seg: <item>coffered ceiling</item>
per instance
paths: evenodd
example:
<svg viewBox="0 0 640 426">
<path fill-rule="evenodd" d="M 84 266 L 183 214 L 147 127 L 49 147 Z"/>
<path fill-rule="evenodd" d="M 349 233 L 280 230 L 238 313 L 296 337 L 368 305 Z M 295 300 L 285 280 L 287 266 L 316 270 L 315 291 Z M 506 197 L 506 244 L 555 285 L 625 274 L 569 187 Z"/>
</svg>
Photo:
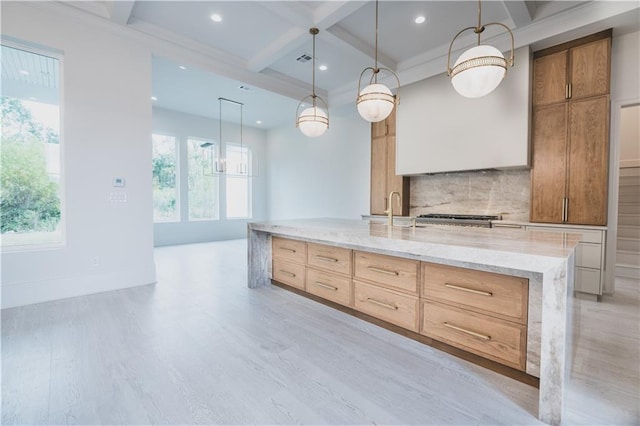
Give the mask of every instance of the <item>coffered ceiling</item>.
<svg viewBox="0 0 640 426">
<path fill-rule="evenodd" d="M 140 35 L 162 41 L 155 54 L 154 71 L 163 78 L 154 78 L 154 92 L 160 106 L 179 110 L 178 105 L 191 104 L 190 113 L 210 116 L 217 97 L 211 100 L 211 90 L 199 100 L 198 87 L 187 88 L 190 82 L 201 84 L 209 79 L 211 86 L 227 87 L 226 96 L 232 97 L 240 85 L 248 86 L 261 101 L 247 107 L 247 114 L 253 108 L 273 116 L 263 120 L 265 128 L 278 125 L 295 113 L 278 114 L 272 107 L 295 108 L 297 101 L 311 92 L 311 61 L 302 62 L 295 60 L 304 54 L 312 55 L 310 27 L 320 28 L 316 43 L 316 65 L 326 65 L 326 71 L 316 70 L 316 84 L 321 95 L 328 97 L 330 108 L 354 102 L 358 77 L 363 68 L 374 65 L 375 1 L 128 1 L 62 2 L 68 6 L 112 22 Z M 379 63 L 397 72 L 403 85 L 444 72 L 446 67 L 446 56 L 450 41 L 460 29 L 476 25 L 478 3 L 474 1 L 415 1 L 381 0 L 379 6 Z M 529 45 L 539 48 L 612 27 L 619 31 L 638 30 L 639 1 L 487 1 L 482 2 L 482 22 L 501 22 L 513 29 L 517 47 Z M 508 40 L 504 33 L 487 31 L 482 36 L 504 51 L 508 50 Z M 187 66 L 186 73 L 197 70 L 207 74 L 174 80 L 170 77 L 179 65 Z M 472 33 L 456 42 L 455 56 L 476 42 Z M 176 100 L 181 92 L 191 94 L 190 99 Z M 419 15 L 427 19 L 420 25 L 413 21 Z M 216 13 L 223 19 L 216 23 L 210 18 Z M 247 121 L 258 120 L 257 114 Z M 269 102 L 271 92 L 277 95 Z M 164 86 L 174 84 L 173 90 Z"/>
</svg>

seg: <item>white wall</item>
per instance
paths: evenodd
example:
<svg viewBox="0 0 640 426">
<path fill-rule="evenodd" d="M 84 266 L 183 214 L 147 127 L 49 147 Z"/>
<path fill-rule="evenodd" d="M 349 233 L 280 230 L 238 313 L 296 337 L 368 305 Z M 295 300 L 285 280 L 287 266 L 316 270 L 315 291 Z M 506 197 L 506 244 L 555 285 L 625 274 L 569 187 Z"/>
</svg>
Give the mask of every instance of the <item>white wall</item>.
<svg viewBox="0 0 640 426">
<path fill-rule="evenodd" d="M 606 277 L 604 291 L 608 293 L 614 293 L 614 283 L 617 233 L 618 191 L 619 175 L 621 109 L 628 105 L 640 103 L 640 81 L 638 77 L 640 70 L 640 32 L 636 32 L 620 35 L 614 30 L 614 36 L 612 40 L 611 79 L 611 91 L 610 152 L 608 228 L 607 235 Z"/>
<path fill-rule="evenodd" d="M 370 124 L 361 118 L 355 110 L 355 105 L 350 105 L 350 111 L 340 116 L 330 111 L 330 127 L 323 136 L 316 138 L 307 138 L 292 124 L 268 131 L 268 183 L 269 217 L 273 220 L 297 218 L 324 217 L 335 217 L 359 219 L 361 214 L 369 214 L 370 162 Z"/>
<path fill-rule="evenodd" d="M 2 256 L 2 308 L 155 282 L 153 253 L 151 173 L 151 104 L 151 52 L 135 43 L 63 15 L 19 2 L 2 2 L 2 35 L 63 51 L 62 86 L 62 132 L 64 175 L 66 244 L 63 248 L 20 252 L 4 252 Z M 116 176 L 126 178 L 127 203 L 111 203 L 108 198 L 113 191 L 112 180 Z M 93 267 L 90 260 L 99 257 L 99 265 Z"/>
<path fill-rule="evenodd" d="M 242 238 L 246 237 L 248 219 L 237 219 L 225 220 L 223 214 L 226 208 L 224 193 L 221 193 L 220 206 L 222 220 L 188 221 L 187 200 L 188 187 L 187 170 L 183 167 L 180 171 L 180 196 L 182 209 L 181 210 L 181 222 L 159 223 L 154 224 L 154 242 L 156 246 Z M 219 120 L 217 120 L 154 107 L 153 112 L 153 132 L 177 137 L 180 142 L 180 156 L 187 159 L 187 146 L 186 142 L 188 137 L 195 137 L 215 140 L 219 139 Z M 265 220 L 267 210 L 266 193 L 266 145 L 267 139 L 265 130 L 243 126 L 243 144 L 251 148 L 254 165 L 257 165 L 257 176 L 252 178 L 252 197 L 253 217 L 249 220 Z M 239 125 L 224 122 L 225 134 L 238 134 Z"/>
<path fill-rule="evenodd" d="M 621 168 L 628 167 L 640 167 L 640 105 L 632 105 L 634 106 L 625 107 L 620 110 L 620 161 L 619 163 Z"/>
</svg>

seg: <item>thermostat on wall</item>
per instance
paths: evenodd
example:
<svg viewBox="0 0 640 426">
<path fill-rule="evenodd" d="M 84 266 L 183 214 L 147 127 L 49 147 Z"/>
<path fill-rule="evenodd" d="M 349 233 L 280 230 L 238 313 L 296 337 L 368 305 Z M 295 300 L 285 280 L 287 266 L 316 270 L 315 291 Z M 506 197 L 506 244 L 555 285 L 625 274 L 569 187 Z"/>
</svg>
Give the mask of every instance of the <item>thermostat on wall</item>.
<svg viewBox="0 0 640 426">
<path fill-rule="evenodd" d="M 113 186 L 116 187 L 125 187 L 125 180 L 124 178 L 116 177 L 114 178 L 113 179 Z"/>
</svg>

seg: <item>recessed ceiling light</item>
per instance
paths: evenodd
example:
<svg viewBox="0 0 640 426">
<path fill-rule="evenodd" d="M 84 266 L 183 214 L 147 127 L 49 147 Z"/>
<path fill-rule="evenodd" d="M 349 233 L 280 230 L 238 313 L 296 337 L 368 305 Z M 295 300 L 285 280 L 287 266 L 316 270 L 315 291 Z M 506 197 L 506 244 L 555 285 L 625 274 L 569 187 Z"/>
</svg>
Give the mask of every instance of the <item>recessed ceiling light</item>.
<svg viewBox="0 0 640 426">
<path fill-rule="evenodd" d="M 251 91 L 251 88 L 245 85 L 241 85 L 237 87 L 239 88 L 238 89 L 245 91 Z"/>
<path fill-rule="evenodd" d="M 425 22 L 426 20 L 427 19 L 423 16 L 419 16 L 417 17 L 416 17 L 414 22 L 417 24 L 421 24 Z"/>
<path fill-rule="evenodd" d="M 153 96 L 151 98 L 152 101 L 157 101 L 157 97 Z"/>
<path fill-rule="evenodd" d="M 211 16 L 211 20 L 215 22 L 221 22 L 222 20 L 222 16 L 218 14 L 212 14 Z"/>
<path fill-rule="evenodd" d="M 22 75 L 29 75 L 29 71 L 25 70 L 21 70 L 18 72 Z"/>
<path fill-rule="evenodd" d="M 186 66 L 181 65 L 178 67 L 182 70 L 186 70 L 187 69 Z"/>
<path fill-rule="evenodd" d="M 320 65 L 319 68 L 319 70 L 324 71 L 325 71 L 329 68 L 325 65 Z"/>
<path fill-rule="evenodd" d="M 262 124 L 262 121 L 261 120 L 257 120 L 256 123 L 257 124 Z"/>
</svg>

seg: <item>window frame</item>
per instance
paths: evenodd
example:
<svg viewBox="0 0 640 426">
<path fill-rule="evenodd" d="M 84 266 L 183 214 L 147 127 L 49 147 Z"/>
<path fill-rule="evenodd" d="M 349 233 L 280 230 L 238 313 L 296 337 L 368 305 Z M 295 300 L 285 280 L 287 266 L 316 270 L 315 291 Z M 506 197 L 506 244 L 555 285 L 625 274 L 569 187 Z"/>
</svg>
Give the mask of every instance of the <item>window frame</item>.
<svg viewBox="0 0 640 426">
<path fill-rule="evenodd" d="M 158 132 L 152 131 L 151 136 L 151 153 L 152 167 L 153 165 L 153 140 L 154 136 L 160 136 L 174 138 L 175 160 L 176 169 L 175 171 L 176 181 L 175 185 L 176 207 L 176 219 L 156 220 L 155 215 L 153 214 L 153 224 L 169 224 L 180 223 L 182 222 L 181 199 L 181 190 L 180 192 L 181 181 L 180 177 L 181 171 L 181 163 L 180 147 L 181 145 L 179 136 L 165 132 Z M 155 199 L 153 202 L 153 211 L 151 213 L 155 213 Z M 152 192 L 153 190 L 153 166 L 152 168 Z"/>
<path fill-rule="evenodd" d="M 58 195 L 60 202 L 59 236 L 56 241 L 16 244 L 8 246 L 2 244 L 2 236 L 0 233 L 0 253 L 9 253 L 39 251 L 66 248 L 68 244 L 67 237 L 67 192 L 66 181 L 67 177 L 66 168 L 65 122 L 64 117 L 65 94 L 64 67 L 65 62 L 63 52 L 57 49 L 44 46 L 37 45 L 11 37 L 3 35 L 0 45 L 55 59 L 58 61 L 58 96 L 59 100 L 58 104 L 59 114 L 59 161 L 60 171 L 58 191 Z"/>
<path fill-rule="evenodd" d="M 207 142 L 213 144 L 213 150 L 220 154 L 220 143 L 213 139 L 194 136 L 186 136 L 186 151 L 187 155 L 186 164 L 187 174 L 186 172 L 187 180 L 186 209 L 186 222 L 216 222 L 221 220 L 221 184 L 220 173 L 215 171 L 215 161 L 213 165 L 214 169 L 213 175 L 210 177 L 217 179 L 216 185 L 217 189 L 217 202 L 216 217 L 212 218 L 201 218 L 191 219 L 190 214 L 191 200 L 189 188 L 189 174 L 190 170 L 189 163 L 190 156 L 189 155 L 189 141 L 196 141 Z"/>
</svg>

